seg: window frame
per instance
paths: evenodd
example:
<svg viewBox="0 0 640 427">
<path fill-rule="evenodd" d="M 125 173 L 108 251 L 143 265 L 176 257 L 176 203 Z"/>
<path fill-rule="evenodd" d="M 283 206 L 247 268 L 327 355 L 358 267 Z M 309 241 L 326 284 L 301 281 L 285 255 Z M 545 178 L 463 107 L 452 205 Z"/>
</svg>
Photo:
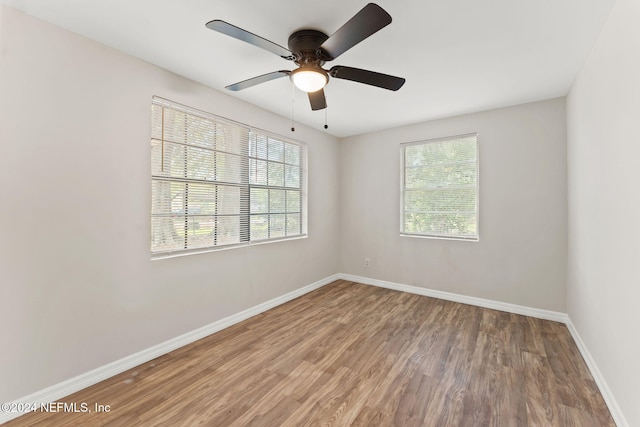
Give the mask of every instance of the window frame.
<svg viewBox="0 0 640 427">
<path fill-rule="evenodd" d="M 470 133 L 441 137 L 403 143 L 400 144 L 400 189 L 399 224 L 400 236 L 405 237 L 461 241 L 478 242 L 480 238 L 480 140 L 478 131 Z M 436 143 L 444 143 L 461 139 L 475 136 L 475 145 L 476 155 L 475 159 L 476 171 L 475 195 L 476 199 L 475 214 L 476 224 L 475 235 L 457 235 L 441 233 L 417 233 L 405 231 L 405 194 L 406 190 L 405 155 L 405 151 L 406 147 L 431 144 Z"/>
<path fill-rule="evenodd" d="M 213 114 L 154 95 L 151 102 L 150 161 L 151 167 L 150 176 L 151 189 L 150 224 L 150 254 L 152 260 L 223 250 L 288 240 L 302 239 L 307 237 L 307 221 L 308 209 L 307 184 L 308 147 L 305 143 Z M 218 244 L 218 231 L 216 225 L 214 240 L 215 244 L 206 246 L 182 248 L 158 249 L 154 244 L 154 219 L 163 216 L 154 212 L 154 191 L 153 184 L 160 181 L 176 181 L 193 182 L 212 186 L 227 186 L 229 183 L 215 179 L 205 182 L 196 178 L 165 176 L 154 174 L 154 165 L 153 144 L 157 139 L 154 134 L 154 106 L 171 109 L 182 113 L 211 121 L 215 125 L 211 132 L 215 133 L 218 125 L 233 126 L 240 130 L 240 138 L 242 146 L 240 154 L 235 154 L 239 159 L 239 170 L 233 169 L 241 177 L 240 182 L 232 185 L 240 188 L 238 207 L 239 213 L 232 215 L 238 217 L 238 241 L 226 244 Z M 295 187 L 282 187 L 288 191 L 299 192 L 299 233 L 292 235 L 286 235 L 256 240 L 251 237 L 251 197 L 252 187 L 271 188 L 276 186 L 251 184 L 251 163 L 252 158 L 251 147 L 259 136 L 299 147 L 299 185 Z M 216 207 L 216 213 L 210 216 L 217 218 L 224 215 L 219 213 Z M 224 153 L 226 151 L 213 148 L 209 151 Z M 190 219 L 189 214 L 185 211 L 185 222 Z M 160 156 L 164 156 L 164 142 Z M 268 215 L 274 214 L 269 206 Z M 184 147 L 194 146 L 185 142 Z M 213 168 L 218 168 L 215 160 Z M 216 199 L 218 191 L 215 189 Z M 185 156 L 185 169 L 187 168 Z"/>
</svg>

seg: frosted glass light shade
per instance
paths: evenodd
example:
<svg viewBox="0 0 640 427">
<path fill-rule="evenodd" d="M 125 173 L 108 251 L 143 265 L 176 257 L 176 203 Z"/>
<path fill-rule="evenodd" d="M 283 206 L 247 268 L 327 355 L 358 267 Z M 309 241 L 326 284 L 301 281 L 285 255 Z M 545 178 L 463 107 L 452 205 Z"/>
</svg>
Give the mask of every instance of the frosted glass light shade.
<svg viewBox="0 0 640 427">
<path fill-rule="evenodd" d="M 323 88 L 328 82 L 328 77 L 326 72 L 320 68 L 304 68 L 300 68 L 295 70 L 291 73 L 290 78 L 296 87 L 305 92 L 315 92 Z"/>
</svg>

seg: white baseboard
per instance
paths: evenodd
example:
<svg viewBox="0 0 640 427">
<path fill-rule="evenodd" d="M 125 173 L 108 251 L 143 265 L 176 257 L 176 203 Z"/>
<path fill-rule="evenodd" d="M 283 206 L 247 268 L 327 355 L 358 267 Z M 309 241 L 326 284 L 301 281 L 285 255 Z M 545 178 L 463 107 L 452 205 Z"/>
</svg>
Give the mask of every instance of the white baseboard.
<svg viewBox="0 0 640 427">
<path fill-rule="evenodd" d="M 385 281 L 365 277 L 346 274 L 339 274 L 340 279 L 386 288 L 445 300 L 467 304 L 517 314 L 564 323 L 568 322 L 568 315 L 564 313 L 534 308 L 491 300 L 469 296 L 408 285 Z"/>
<path fill-rule="evenodd" d="M 572 336 L 596 383 L 615 422 L 618 427 L 630 427 L 619 407 L 614 397 L 597 365 L 589 352 L 577 330 L 573 324 L 570 318 L 568 318 L 566 324 Z"/>
<path fill-rule="evenodd" d="M 245 310 L 149 348 L 52 386 L 16 400 L 12 403 L 31 404 L 37 404 L 60 401 L 64 397 L 135 367 L 221 330 L 301 296 L 339 279 L 340 275 L 336 274 Z M 23 412 L 8 412 L 0 411 L 0 424 L 23 415 Z"/>
</svg>

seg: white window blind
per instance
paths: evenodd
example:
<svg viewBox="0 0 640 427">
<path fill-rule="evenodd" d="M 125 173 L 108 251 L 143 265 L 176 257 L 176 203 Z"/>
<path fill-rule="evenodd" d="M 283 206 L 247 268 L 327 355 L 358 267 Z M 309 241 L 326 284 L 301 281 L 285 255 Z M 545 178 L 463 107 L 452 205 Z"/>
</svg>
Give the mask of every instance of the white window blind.
<svg viewBox="0 0 640 427">
<path fill-rule="evenodd" d="M 479 213 L 478 188 L 478 150 L 477 133 L 447 138 L 402 144 L 401 155 L 402 174 L 401 179 L 401 234 L 409 235 L 474 240 L 478 240 L 478 217 Z"/>
<path fill-rule="evenodd" d="M 252 242 L 304 235 L 303 174 L 302 165 L 304 146 L 295 142 L 273 137 L 265 132 L 197 110 L 154 97 L 152 107 L 151 163 L 152 198 L 151 221 L 151 254 L 171 253 L 248 244 Z"/>
</svg>

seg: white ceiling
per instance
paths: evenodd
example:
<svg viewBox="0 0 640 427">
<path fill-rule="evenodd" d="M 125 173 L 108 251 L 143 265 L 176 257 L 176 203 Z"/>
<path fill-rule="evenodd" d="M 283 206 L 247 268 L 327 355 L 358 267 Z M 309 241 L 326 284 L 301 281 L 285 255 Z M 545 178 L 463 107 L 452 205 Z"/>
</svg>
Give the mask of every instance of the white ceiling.
<svg viewBox="0 0 640 427">
<path fill-rule="evenodd" d="M 345 65 L 405 77 L 407 82 L 397 93 L 345 80 L 332 79 L 326 89 L 329 133 L 341 137 L 417 122 L 566 95 L 602 27 L 615 0 L 377 0 L 392 17 L 392 23 L 327 65 Z M 297 29 L 310 28 L 332 34 L 366 4 L 366 0 L 188 0 L 0 0 L 4 3 L 62 27 L 286 117 L 291 115 L 291 82 L 285 78 L 269 82 L 238 92 L 224 90 L 226 85 L 272 71 L 295 68 L 295 64 L 248 44 L 205 28 L 205 23 L 213 19 L 221 19 L 286 47 L 288 36 Z M 305 93 L 297 92 L 295 98 L 295 120 L 322 130 L 325 118 L 325 111 L 311 112 Z"/>
</svg>

